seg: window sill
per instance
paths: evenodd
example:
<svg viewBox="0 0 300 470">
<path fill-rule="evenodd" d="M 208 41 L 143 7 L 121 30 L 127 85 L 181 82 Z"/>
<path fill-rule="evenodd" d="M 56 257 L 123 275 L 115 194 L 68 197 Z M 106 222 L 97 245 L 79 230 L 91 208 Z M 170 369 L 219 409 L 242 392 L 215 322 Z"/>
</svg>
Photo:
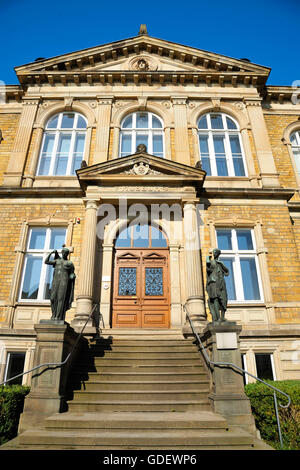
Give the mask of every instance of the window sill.
<svg viewBox="0 0 300 470">
<path fill-rule="evenodd" d="M 262 301 L 243 301 L 245 302 L 239 301 L 235 301 L 237 302 L 228 302 L 227 307 L 230 308 L 243 308 L 248 307 L 246 308 L 253 307 L 266 307 L 266 304 Z"/>
</svg>

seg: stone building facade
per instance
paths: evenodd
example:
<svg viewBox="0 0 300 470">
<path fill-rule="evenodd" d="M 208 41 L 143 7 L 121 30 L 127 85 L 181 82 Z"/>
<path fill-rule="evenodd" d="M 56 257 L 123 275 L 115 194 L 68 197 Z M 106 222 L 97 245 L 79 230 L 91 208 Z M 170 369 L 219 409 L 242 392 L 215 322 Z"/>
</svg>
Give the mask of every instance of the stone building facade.
<svg viewBox="0 0 300 470">
<path fill-rule="evenodd" d="M 69 247 L 76 274 L 75 299 L 65 319 L 78 331 L 91 312 L 94 303 L 99 303 L 102 316 L 101 328 L 107 334 L 122 328 L 169 328 L 186 330 L 185 303 L 201 329 L 210 319 L 205 288 L 206 276 L 206 259 L 212 248 L 220 247 L 222 259 L 230 270 L 227 285 L 229 296 L 227 318 L 242 325 L 241 348 L 245 367 L 251 374 L 269 376 L 279 380 L 300 378 L 300 105 L 297 88 L 266 85 L 270 69 L 243 59 L 235 59 L 151 37 L 143 30 L 136 37 L 48 59 L 43 59 L 15 68 L 20 85 L 7 86 L 1 91 L 0 124 L 3 139 L 0 144 L 0 212 L 1 224 L 0 247 L 0 382 L 15 371 L 32 367 L 35 344 L 34 325 L 51 316 L 49 293 L 51 274 L 42 261 L 53 248 Z M 24 375 L 23 384 L 30 384 L 30 375 Z M 88 328 L 91 333 L 95 328 L 90 321 Z"/>
</svg>

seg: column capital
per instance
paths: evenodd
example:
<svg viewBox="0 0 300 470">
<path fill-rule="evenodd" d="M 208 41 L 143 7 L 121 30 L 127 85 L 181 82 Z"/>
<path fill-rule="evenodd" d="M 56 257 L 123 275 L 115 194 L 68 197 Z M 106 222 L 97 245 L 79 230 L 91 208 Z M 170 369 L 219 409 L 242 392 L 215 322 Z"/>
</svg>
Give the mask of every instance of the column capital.
<svg viewBox="0 0 300 470">
<path fill-rule="evenodd" d="M 252 97 L 250 98 L 244 98 L 243 100 L 245 105 L 248 106 L 261 106 L 262 100 L 262 98 L 258 97 Z"/>
<path fill-rule="evenodd" d="M 85 208 L 88 209 L 93 209 L 97 210 L 100 203 L 100 200 L 98 199 L 84 198 L 83 200 L 85 204 Z"/>
<path fill-rule="evenodd" d="M 112 95 L 108 95 L 106 96 L 98 96 L 96 97 L 98 106 L 101 105 L 109 105 L 113 104 L 115 97 Z"/>
<path fill-rule="evenodd" d="M 186 96 L 171 96 L 171 100 L 174 106 L 175 105 L 186 105 L 187 103 L 188 97 Z"/>
</svg>

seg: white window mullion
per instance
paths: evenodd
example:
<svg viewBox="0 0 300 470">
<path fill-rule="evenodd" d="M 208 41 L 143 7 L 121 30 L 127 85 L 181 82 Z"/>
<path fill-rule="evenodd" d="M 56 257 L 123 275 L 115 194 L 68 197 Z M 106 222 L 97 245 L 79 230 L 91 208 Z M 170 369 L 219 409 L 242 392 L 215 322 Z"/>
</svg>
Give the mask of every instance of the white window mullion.
<svg viewBox="0 0 300 470">
<path fill-rule="evenodd" d="M 72 130 L 72 132 L 69 150 L 68 161 L 67 165 L 66 174 L 69 175 L 71 174 L 72 163 L 75 158 L 74 152 L 76 139 L 76 131 L 74 130 Z"/>
<path fill-rule="evenodd" d="M 235 257 L 235 262 L 236 282 L 236 293 L 237 301 L 244 301 L 244 292 L 243 288 L 242 275 L 240 262 L 240 258 L 238 254 L 236 254 Z"/>
<path fill-rule="evenodd" d="M 55 133 L 55 137 L 54 142 L 52 153 L 49 170 L 49 175 L 54 175 L 54 169 L 56 161 L 57 154 L 58 148 L 59 143 L 60 131 L 56 131 Z"/>
<path fill-rule="evenodd" d="M 151 129 L 146 132 L 148 135 L 148 140 L 147 153 L 151 154 L 152 156 L 153 152 L 153 130 Z M 151 119 L 151 125 L 152 123 L 152 117 Z"/>
<path fill-rule="evenodd" d="M 228 171 L 228 176 L 233 176 L 235 175 L 234 171 L 232 154 L 231 149 L 229 135 L 228 131 L 225 131 L 225 146 L 224 144 L 225 149 L 226 159 Z"/>
<path fill-rule="evenodd" d="M 215 154 L 214 149 L 213 135 L 211 131 L 209 131 L 208 136 L 208 144 L 209 154 L 211 169 L 211 173 L 213 176 L 217 176 L 217 170 Z"/>
</svg>

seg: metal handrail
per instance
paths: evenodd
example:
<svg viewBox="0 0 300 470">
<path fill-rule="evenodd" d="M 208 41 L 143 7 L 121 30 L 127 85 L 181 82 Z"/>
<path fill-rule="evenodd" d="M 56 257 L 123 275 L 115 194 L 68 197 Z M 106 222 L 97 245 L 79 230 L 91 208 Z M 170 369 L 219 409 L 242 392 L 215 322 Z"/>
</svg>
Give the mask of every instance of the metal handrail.
<svg viewBox="0 0 300 470">
<path fill-rule="evenodd" d="M 89 315 L 74 344 L 71 350 L 64 361 L 56 363 L 43 363 L 38 365 L 27 371 L 21 373 L 15 376 L 0 383 L 0 386 L 5 385 L 9 382 L 17 378 L 27 374 L 36 370 L 42 367 L 52 367 L 57 366 L 55 367 L 60 367 L 66 364 L 75 350 L 86 326 L 89 320 L 91 319 L 98 304 L 96 303 L 95 303 L 90 314 Z M 99 315 L 102 317 L 102 322 L 103 320 L 102 314 Z"/>
<path fill-rule="evenodd" d="M 227 366 L 232 367 L 243 373 L 248 375 L 257 380 L 263 383 L 270 388 L 273 389 L 274 400 L 276 417 L 281 448 L 283 447 L 283 443 L 282 438 L 281 429 L 278 411 L 276 391 L 283 395 L 288 399 L 288 404 L 284 405 L 279 402 L 279 406 L 283 408 L 288 408 L 291 402 L 290 396 L 281 390 L 252 374 L 240 367 L 233 363 L 227 362 L 215 362 L 210 359 L 202 342 L 199 335 L 195 329 L 193 322 L 190 317 L 186 303 L 183 307 L 186 313 L 187 318 L 190 324 L 193 334 L 197 340 L 202 350 L 205 359 L 208 365 L 219 366 Z"/>
</svg>

